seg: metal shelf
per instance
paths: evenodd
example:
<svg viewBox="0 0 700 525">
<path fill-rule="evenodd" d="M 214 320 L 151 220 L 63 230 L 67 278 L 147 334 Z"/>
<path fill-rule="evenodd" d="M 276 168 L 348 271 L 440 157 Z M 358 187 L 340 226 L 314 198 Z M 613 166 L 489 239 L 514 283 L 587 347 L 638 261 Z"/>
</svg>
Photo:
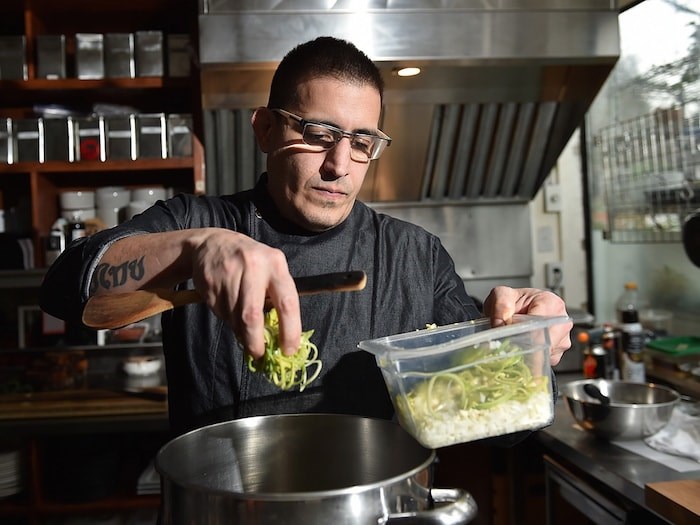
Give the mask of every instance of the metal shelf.
<svg viewBox="0 0 700 525">
<path fill-rule="evenodd" d="M 603 176 L 605 187 L 608 221 L 608 238 L 613 242 L 677 242 L 681 240 L 681 227 L 686 216 L 700 206 L 700 115 L 697 111 L 698 104 L 694 102 L 678 107 L 661 110 L 604 128 L 593 138 L 595 161 Z"/>
<path fill-rule="evenodd" d="M 0 289 L 34 288 L 40 287 L 47 270 L 46 268 L 41 268 L 37 269 L 7 270 L 0 270 Z"/>
</svg>

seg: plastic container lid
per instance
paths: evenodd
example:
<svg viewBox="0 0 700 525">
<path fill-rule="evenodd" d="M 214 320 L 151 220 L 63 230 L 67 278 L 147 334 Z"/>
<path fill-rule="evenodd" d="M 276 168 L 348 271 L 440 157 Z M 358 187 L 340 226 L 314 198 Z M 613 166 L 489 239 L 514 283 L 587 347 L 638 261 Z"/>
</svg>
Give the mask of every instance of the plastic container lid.
<svg viewBox="0 0 700 525">
<path fill-rule="evenodd" d="M 489 319 L 484 318 L 428 329 L 419 330 L 360 342 L 358 347 L 379 357 L 390 352 L 392 359 L 421 359 L 427 356 L 433 356 L 445 353 L 449 353 L 464 347 L 475 346 L 485 342 L 495 341 L 525 333 L 541 330 L 555 325 L 571 321 L 569 316 L 538 316 L 515 314 L 512 324 L 491 328 Z"/>
</svg>

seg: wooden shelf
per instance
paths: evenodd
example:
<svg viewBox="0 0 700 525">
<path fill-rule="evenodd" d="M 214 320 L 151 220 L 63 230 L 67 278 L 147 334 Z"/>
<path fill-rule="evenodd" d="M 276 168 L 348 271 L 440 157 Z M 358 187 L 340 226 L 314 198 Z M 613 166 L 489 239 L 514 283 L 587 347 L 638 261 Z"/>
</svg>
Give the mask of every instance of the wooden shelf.
<svg viewBox="0 0 700 525">
<path fill-rule="evenodd" d="M 189 78 L 169 77 L 140 77 L 138 78 L 121 78 L 87 79 L 68 78 L 64 79 L 40 79 L 18 80 L 0 80 L 0 90 L 14 90 L 18 91 L 67 90 L 73 91 L 82 90 L 121 89 L 189 89 L 191 85 Z"/>
<path fill-rule="evenodd" d="M 77 514 L 97 512 L 110 512 L 158 508 L 161 499 L 160 495 L 152 495 L 136 495 L 100 500 L 91 502 L 75 503 L 45 502 L 28 504 L 23 503 L 7 502 L 0 506 L 0 516 L 23 516 L 31 510 L 34 514 L 52 515 L 67 514 Z"/>
<path fill-rule="evenodd" d="M 32 479 L 27 484 L 23 492 L 8 498 L 0 500 L 0 517 L 26 517 L 29 523 L 44 523 L 46 519 L 52 516 L 84 515 L 101 512 L 106 513 L 116 513 L 147 509 L 156 509 L 160 506 L 161 494 L 136 494 L 133 489 L 128 489 L 124 486 L 115 494 L 99 499 L 88 501 L 65 501 L 56 500 L 44 493 L 44 487 L 40 479 L 42 469 L 43 455 L 41 451 L 43 447 L 41 438 L 31 437 L 26 444 L 27 462 L 27 468 L 32 474 Z"/>
<path fill-rule="evenodd" d="M 36 288 L 40 287 L 46 273 L 46 269 L 41 268 L 39 269 L 13 270 L 0 270 L 0 289 L 31 288 Z"/>
<path fill-rule="evenodd" d="M 118 352 L 143 350 L 144 351 L 150 351 L 162 349 L 162 343 L 157 341 L 149 341 L 147 342 L 138 342 L 130 343 L 124 342 L 114 343 L 110 343 L 103 345 L 71 345 L 44 347 L 10 348 L 0 348 L 0 355 L 7 354 L 21 354 L 25 355 L 29 353 L 64 352 L 97 352 L 101 354 L 108 354 Z"/>
<path fill-rule="evenodd" d="M 140 30 L 158 30 L 165 34 L 188 34 L 196 49 L 198 1 L 143 0 L 135 3 L 116 0 L 89 2 L 82 0 L 0 0 L 0 16 L 3 35 L 25 35 L 28 80 L 0 80 L 0 116 L 16 119 L 35 117 L 39 105 L 58 105 L 89 113 L 96 104 L 109 104 L 133 107 L 140 113 L 193 114 L 193 157 L 182 158 L 67 162 L 59 161 L 0 164 L 0 194 L 5 208 L 23 211 L 23 231 L 31 232 L 37 269 L 44 265 L 44 241 L 60 211 L 59 195 L 62 191 L 116 185 L 128 187 L 161 186 L 201 194 L 205 193 L 200 82 L 194 63 L 189 77 L 159 77 L 80 79 L 37 79 L 37 37 L 59 33 L 66 36 L 66 63 L 68 75 L 76 76 L 76 33 L 133 33 Z M 101 499 L 81 502 L 63 501 L 49 488 L 57 486 L 47 467 L 61 450 L 50 446 L 59 438 L 74 434 L 99 439 L 108 434 L 122 434 L 134 451 L 151 456 L 168 433 L 167 401 L 143 398 L 109 390 L 113 385 L 105 383 L 102 387 L 106 392 L 61 401 L 34 396 L 33 409 L 37 418 L 26 417 L 24 406 L 15 415 L 4 402 L 5 420 L 0 419 L 0 435 L 17 436 L 27 460 L 27 478 L 24 493 L 0 500 L 0 523 L 7 521 L 43 525 L 54 517 L 85 516 L 94 513 L 119 513 L 160 507 L 161 495 L 136 495 L 135 486 L 141 467 L 131 453 L 118 456 L 128 461 L 119 468 L 118 488 Z M 117 355 L 162 352 L 161 343 L 125 343 L 55 348 L 51 351 L 81 351 L 106 357 Z M 0 272 L 0 289 L 39 288 L 46 269 Z M 34 347 L 13 352 L 36 354 L 49 349 Z M 2 358 L 13 349 L 0 350 Z"/>
<path fill-rule="evenodd" d="M 155 170 L 190 169 L 194 168 L 194 159 L 190 157 L 176 157 L 178 158 L 125 160 L 89 161 L 68 162 L 64 161 L 50 161 L 42 163 L 34 162 L 22 162 L 10 164 L 0 164 L 0 173 L 28 173 L 32 172 L 53 173 L 67 173 L 109 171 L 132 171 Z"/>
<path fill-rule="evenodd" d="M 4 394 L 0 396 L 0 420 L 7 421 L 29 420 L 74 417 L 102 417 L 118 415 L 147 414 L 167 414 L 167 395 L 157 390 L 152 396 L 145 392 L 141 395 L 122 392 L 115 388 L 114 390 L 100 389 L 90 389 L 38 392 L 31 392 L 23 394 Z"/>
</svg>

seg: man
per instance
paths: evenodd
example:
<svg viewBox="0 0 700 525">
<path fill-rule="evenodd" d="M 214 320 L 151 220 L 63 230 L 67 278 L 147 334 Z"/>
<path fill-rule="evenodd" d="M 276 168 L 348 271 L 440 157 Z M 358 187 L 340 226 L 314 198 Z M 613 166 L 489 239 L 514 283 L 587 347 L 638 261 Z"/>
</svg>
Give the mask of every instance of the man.
<svg viewBox="0 0 700 525">
<path fill-rule="evenodd" d="M 430 323 L 443 325 L 481 316 L 454 269 L 454 264 L 437 237 L 416 226 L 377 213 L 356 199 L 371 160 L 378 158 L 391 140 L 377 128 L 382 108 L 383 84 L 379 71 L 367 57 L 350 43 L 324 36 L 296 47 L 283 59 L 274 76 L 267 106 L 256 109 L 251 121 L 258 145 L 267 155 L 267 168 L 254 189 L 225 197 L 178 196 L 160 203 L 126 223 L 72 244 L 49 271 L 42 289 L 42 308 L 54 315 L 78 322 L 88 296 L 153 287 L 195 288 L 207 303 L 179 308 L 162 316 L 172 430 L 177 433 L 220 420 L 262 414 L 309 411 L 345 413 L 390 418 L 394 412 L 374 357 L 357 349 L 358 341 L 419 329 Z M 263 354 L 263 304 L 268 295 L 279 314 L 281 346 L 288 355 L 298 348 L 301 330 L 313 329 L 323 368 L 320 377 L 302 392 L 282 392 L 260 375 L 246 368 L 245 351 L 257 359 Z M 499 287 L 485 300 L 485 311 L 497 325 L 508 321 L 514 313 L 565 315 L 564 303 L 556 295 L 538 290 Z M 327 294 L 299 298 L 292 277 L 347 270 L 365 270 L 369 276 L 366 288 L 360 292 Z M 569 326 L 558 331 L 550 361 L 555 364 L 569 344 Z"/>
</svg>

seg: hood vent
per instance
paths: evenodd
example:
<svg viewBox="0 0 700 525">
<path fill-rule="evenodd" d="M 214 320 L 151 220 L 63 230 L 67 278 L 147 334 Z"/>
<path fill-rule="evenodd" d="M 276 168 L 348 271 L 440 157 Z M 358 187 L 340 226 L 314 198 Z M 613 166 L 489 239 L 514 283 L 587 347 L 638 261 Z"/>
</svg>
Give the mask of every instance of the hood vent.
<svg viewBox="0 0 700 525">
<path fill-rule="evenodd" d="M 199 24 L 202 77 L 202 102 L 204 109 L 244 109 L 266 104 L 267 92 L 274 68 L 286 52 L 297 44 L 323 34 L 351 40 L 377 63 L 386 81 L 385 106 L 382 128 L 394 141 L 379 160 L 371 164 L 360 198 L 372 202 L 528 200 L 535 196 L 620 55 L 616 3 L 598 0 L 502 0 L 497 2 L 471 1 L 390 0 L 365 2 L 364 10 L 352 10 L 353 1 L 305 1 L 202 0 Z M 418 77 L 397 77 L 396 68 L 411 65 L 423 69 Z"/>
</svg>

